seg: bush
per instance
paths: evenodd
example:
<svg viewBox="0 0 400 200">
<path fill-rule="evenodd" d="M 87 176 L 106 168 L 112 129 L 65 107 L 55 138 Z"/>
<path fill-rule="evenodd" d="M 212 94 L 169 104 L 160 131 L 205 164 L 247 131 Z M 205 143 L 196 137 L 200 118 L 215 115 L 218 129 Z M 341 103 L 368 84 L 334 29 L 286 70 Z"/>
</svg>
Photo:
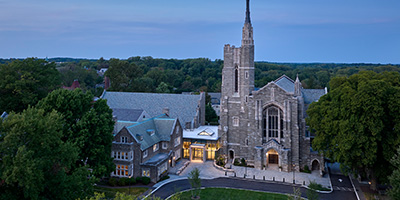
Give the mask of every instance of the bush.
<svg viewBox="0 0 400 200">
<path fill-rule="evenodd" d="M 141 183 L 142 181 L 142 177 L 136 177 L 136 183 Z"/>
<path fill-rule="evenodd" d="M 129 178 L 127 183 L 130 185 L 132 185 L 136 184 L 136 179 L 134 178 Z"/>
<path fill-rule="evenodd" d="M 150 178 L 148 177 L 142 177 L 141 180 L 144 185 L 148 185 L 150 182 Z"/>
<path fill-rule="evenodd" d="M 225 162 L 225 158 L 223 156 L 219 155 L 214 159 L 216 160 L 216 164 L 219 166 L 224 167 L 226 163 Z"/>
<path fill-rule="evenodd" d="M 235 159 L 233 164 L 236 166 L 241 166 L 238 158 Z"/>
<path fill-rule="evenodd" d="M 300 172 L 311 173 L 310 169 L 309 169 L 308 165 L 305 165 L 303 169 L 304 170 L 300 170 L 302 171 Z"/>
<path fill-rule="evenodd" d="M 322 186 L 322 185 L 312 181 L 309 182 L 311 183 L 307 186 L 311 189 L 321 191 L 329 191 L 331 190 Z"/>
<path fill-rule="evenodd" d="M 247 166 L 246 160 L 243 158 L 241 160 L 241 166 Z"/>
<path fill-rule="evenodd" d="M 111 186 L 116 186 L 117 184 L 117 179 L 112 177 L 111 179 L 110 177 L 108 184 Z"/>
<path fill-rule="evenodd" d="M 128 181 L 129 181 L 128 178 L 121 178 L 118 180 L 118 184 L 119 186 L 123 186 L 127 185 Z"/>
<path fill-rule="evenodd" d="M 164 180 L 171 178 L 167 175 L 167 176 L 160 177 L 162 178 L 158 181 L 160 182 Z"/>
</svg>

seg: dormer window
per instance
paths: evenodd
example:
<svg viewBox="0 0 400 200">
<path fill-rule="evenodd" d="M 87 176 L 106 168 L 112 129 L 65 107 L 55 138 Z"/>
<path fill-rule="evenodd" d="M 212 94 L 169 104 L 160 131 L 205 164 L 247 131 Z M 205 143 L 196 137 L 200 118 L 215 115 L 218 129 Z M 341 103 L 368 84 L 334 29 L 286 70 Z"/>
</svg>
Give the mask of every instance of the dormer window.
<svg viewBox="0 0 400 200">
<path fill-rule="evenodd" d="M 154 144 L 153 147 L 153 152 L 156 152 L 159 148 L 159 144 L 157 143 L 158 144 Z"/>
<path fill-rule="evenodd" d="M 153 129 L 149 129 L 145 131 L 151 136 L 153 136 L 155 134 L 155 130 Z"/>
</svg>

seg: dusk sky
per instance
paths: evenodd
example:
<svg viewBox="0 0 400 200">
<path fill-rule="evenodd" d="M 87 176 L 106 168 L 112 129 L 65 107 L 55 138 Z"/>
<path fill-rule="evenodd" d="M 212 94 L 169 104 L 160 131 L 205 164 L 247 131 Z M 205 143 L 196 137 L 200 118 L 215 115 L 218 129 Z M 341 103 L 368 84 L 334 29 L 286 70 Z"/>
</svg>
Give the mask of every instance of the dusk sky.
<svg viewBox="0 0 400 200">
<path fill-rule="evenodd" d="M 0 0 L 0 58 L 53 57 L 98 58 L 119 58 L 124 59 L 134 56 L 151 56 L 155 58 L 193 58 L 204 57 L 212 60 L 223 59 L 223 45 L 228 44 L 240 46 L 241 32 L 245 16 L 245 0 L 203 0 L 197 1 L 185 0 L 62 0 Z M 284 62 L 385 63 L 400 64 L 400 0 L 251 0 L 251 18 L 254 29 L 255 51 L 255 61 Z"/>
</svg>

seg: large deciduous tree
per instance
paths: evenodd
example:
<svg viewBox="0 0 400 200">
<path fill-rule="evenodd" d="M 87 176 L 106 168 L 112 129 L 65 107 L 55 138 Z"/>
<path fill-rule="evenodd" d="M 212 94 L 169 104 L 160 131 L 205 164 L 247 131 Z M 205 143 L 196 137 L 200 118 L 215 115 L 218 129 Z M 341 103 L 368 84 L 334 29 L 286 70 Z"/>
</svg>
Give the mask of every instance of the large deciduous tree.
<svg viewBox="0 0 400 200">
<path fill-rule="evenodd" d="M 56 111 L 46 112 L 44 110 L 31 107 L 19 114 L 12 113 L 4 120 L 0 120 L 0 199 L 72 199 L 81 198 L 93 193 L 92 189 L 93 181 L 88 178 L 89 172 L 86 167 L 75 167 L 74 165 L 78 158 L 78 150 L 75 145 L 69 142 L 62 141 L 62 120 L 60 115 Z"/>
<path fill-rule="evenodd" d="M 395 167 L 395 169 L 389 178 L 391 189 L 389 190 L 389 194 L 392 198 L 393 199 L 400 199 L 400 146 L 397 151 L 397 154 L 392 158 L 391 162 Z"/>
<path fill-rule="evenodd" d="M 143 74 L 143 70 L 139 67 L 133 63 L 130 63 L 126 61 L 117 59 L 110 59 L 109 64 L 109 68 L 105 74 L 105 76 L 109 77 L 111 81 L 111 86 L 108 90 L 115 91 L 133 91 L 134 86 L 135 88 L 134 81 L 135 79 L 142 76 Z"/>
<path fill-rule="evenodd" d="M 45 97 L 51 91 L 60 87 L 61 81 L 59 72 L 56 69 L 54 63 L 49 63 L 42 59 L 28 58 L 24 60 L 16 60 L 7 64 L 0 65 L 0 108 L 4 111 L 11 111 L 20 112 L 28 107 L 28 105 L 34 105 L 41 99 Z"/>
<path fill-rule="evenodd" d="M 76 145 L 79 149 L 78 153 L 80 161 L 78 164 L 88 165 L 93 171 L 94 175 L 100 177 L 106 175 L 115 170 L 115 168 L 111 156 L 111 145 L 113 138 L 112 134 L 114 126 L 114 122 L 112 118 L 112 111 L 103 98 L 93 102 L 93 95 L 89 93 L 84 93 L 79 88 L 72 91 L 59 89 L 54 91 L 38 103 L 38 107 L 43 109 L 48 112 L 55 110 L 61 114 L 64 120 L 63 141 L 70 142 Z"/>
<path fill-rule="evenodd" d="M 321 97 L 319 101 L 312 103 L 310 107 L 307 111 L 308 117 L 307 122 L 311 129 L 317 134 L 312 144 L 314 149 L 322 153 L 327 157 L 344 165 L 344 171 L 367 175 L 371 180 L 371 188 L 376 189 L 376 181 L 387 182 L 387 177 L 392 173 L 393 165 L 389 162 L 393 156 L 400 141 L 400 74 L 396 72 L 387 72 L 379 74 L 371 71 L 364 71 L 346 78 L 346 77 L 333 78 L 330 82 L 331 91 L 327 94 Z"/>
</svg>

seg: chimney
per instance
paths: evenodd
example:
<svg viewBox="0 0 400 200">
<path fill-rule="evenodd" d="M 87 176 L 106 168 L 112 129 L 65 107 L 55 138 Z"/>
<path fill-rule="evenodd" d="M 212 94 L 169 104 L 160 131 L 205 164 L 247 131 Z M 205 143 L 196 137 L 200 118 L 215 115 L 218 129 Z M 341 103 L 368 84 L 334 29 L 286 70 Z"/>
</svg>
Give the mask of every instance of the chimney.
<svg viewBox="0 0 400 200">
<path fill-rule="evenodd" d="M 169 108 L 168 107 L 164 107 L 162 111 L 162 113 L 167 115 L 168 117 L 169 115 Z"/>
</svg>

